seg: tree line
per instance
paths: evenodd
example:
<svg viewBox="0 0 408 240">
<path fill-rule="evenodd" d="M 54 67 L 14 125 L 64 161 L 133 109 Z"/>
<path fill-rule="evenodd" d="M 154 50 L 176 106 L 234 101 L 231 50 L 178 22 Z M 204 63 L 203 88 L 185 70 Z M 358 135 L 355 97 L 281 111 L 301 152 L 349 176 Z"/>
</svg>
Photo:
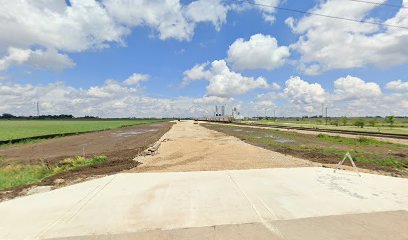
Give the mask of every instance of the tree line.
<svg viewBox="0 0 408 240">
<path fill-rule="evenodd" d="M 43 120 L 48 119 L 98 119 L 98 117 L 92 116 L 86 116 L 77 118 L 72 115 L 63 114 L 57 115 L 49 115 L 31 116 L 16 116 L 12 114 L 7 113 L 3 113 L 5 114 L 0 115 L 0 119 L 5 119 L 9 120 L 18 119 L 29 119 L 27 120 L 35 119 L 39 119 Z"/>
</svg>

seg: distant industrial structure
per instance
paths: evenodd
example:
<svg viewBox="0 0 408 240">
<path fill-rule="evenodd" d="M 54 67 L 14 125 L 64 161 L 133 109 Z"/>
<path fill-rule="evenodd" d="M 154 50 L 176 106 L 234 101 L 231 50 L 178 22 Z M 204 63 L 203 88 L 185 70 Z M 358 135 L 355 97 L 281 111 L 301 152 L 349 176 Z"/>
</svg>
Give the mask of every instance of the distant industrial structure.
<svg viewBox="0 0 408 240">
<path fill-rule="evenodd" d="M 215 110 L 214 115 L 216 117 L 221 117 L 225 116 L 225 106 L 223 105 L 221 106 L 215 106 Z"/>
<path fill-rule="evenodd" d="M 242 119 L 242 117 L 238 111 L 236 107 L 229 109 L 224 105 L 217 105 L 214 110 L 215 110 L 212 114 L 212 116 L 206 117 L 205 116 L 202 120 L 214 121 L 227 122 L 231 122 L 235 119 Z"/>
</svg>

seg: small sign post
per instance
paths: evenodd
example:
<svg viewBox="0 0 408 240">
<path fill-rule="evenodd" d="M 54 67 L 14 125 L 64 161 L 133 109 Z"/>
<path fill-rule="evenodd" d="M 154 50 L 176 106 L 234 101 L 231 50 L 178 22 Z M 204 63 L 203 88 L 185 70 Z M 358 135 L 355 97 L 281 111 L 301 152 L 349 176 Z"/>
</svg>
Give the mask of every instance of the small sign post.
<svg viewBox="0 0 408 240">
<path fill-rule="evenodd" d="M 347 152 L 344 157 L 337 165 L 334 171 L 335 172 L 337 171 L 347 158 L 349 159 L 353 167 L 359 176 L 361 177 L 360 173 L 359 173 L 358 169 L 355 164 L 349 152 Z"/>
</svg>

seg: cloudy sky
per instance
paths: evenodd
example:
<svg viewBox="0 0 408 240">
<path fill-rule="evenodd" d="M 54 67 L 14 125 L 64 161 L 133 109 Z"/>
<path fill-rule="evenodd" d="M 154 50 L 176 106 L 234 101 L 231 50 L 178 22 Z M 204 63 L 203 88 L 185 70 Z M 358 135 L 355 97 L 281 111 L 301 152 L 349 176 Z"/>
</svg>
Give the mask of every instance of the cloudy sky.
<svg viewBox="0 0 408 240">
<path fill-rule="evenodd" d="M 76 116 L 93 115 L 104 117 L 149 117 L 202 116 L 210 114 L 215 105 L 225 104 L 229 107 L 237 107 L 244 116 L 268 115 L 289 116 L 319 115 L 323 104 L 328 107 L 330 116 L 404 115 L 408 114 L 408 0 L 372 0 L 388 6 L 349 0 L 246 0 L 240 1 L 204 0 L 0 0 L 0 113 L 10 113 L 18 115 L 36 115 L 35 103 L 39 101 L 42 114 L 72 114 Z M 267 6 L 274 6 L 363 21 L 353 22 L 276 9 Z M 382 25 L 369 24 L 365 22 L 378 22 Z"/>
</svg>

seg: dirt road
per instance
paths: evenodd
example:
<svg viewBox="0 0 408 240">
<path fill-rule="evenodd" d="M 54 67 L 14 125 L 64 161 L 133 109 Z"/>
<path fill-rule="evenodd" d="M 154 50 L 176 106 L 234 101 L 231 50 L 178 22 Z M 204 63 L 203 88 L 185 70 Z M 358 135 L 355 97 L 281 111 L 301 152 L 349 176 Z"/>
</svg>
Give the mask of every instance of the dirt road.
<svg viewBox="0 0 408 240">
<path fill-rule="evenodd" d="M 129 171 L 132 172 L 148 172 L 171 171 L 201 171 L 218 170 L 245 169 L 293 167 L 320 166 L 316 163 L 271 151 L 245 143 L 237 138 L 213 131 L 193 123 L 193 121 L 182 121 L 173 126 L 171 130 L 161 137 L 163 141 L 160 147 L 157 155 L 146 157 L 140 160 L 143 164 Z"/>
</svg>

